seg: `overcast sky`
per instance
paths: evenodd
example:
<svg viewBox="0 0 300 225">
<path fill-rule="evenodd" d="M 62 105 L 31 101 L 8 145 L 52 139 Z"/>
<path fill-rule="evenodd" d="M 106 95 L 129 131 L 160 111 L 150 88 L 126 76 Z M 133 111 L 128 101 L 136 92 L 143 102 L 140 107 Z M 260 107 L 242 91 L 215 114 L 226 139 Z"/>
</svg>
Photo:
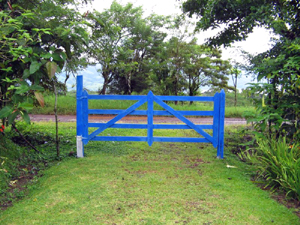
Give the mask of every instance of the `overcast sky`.
<svg viewBox="0 0 300 225">
<path fill-rule="evenodd" d="M 246 41 L 236 43 L 232 46 L 233 48 L 222 49 L 223 53 L 223 59 L 233 59 L 236 61 L 242 61 L 242 59 L 236 52 L 234 48 L 238 47 L 248 52 L 253 54 L 263 52 L 267 50 L 271 47 L 270 39 L 271 35 L 270 32 L 262 28 L 255 28 L 254 32 L 250 34 Z M 147 16 L 153 13 L 160 15 L 173 15 L 181 13 L 180 4 L 181 1 L 175 0 L 119 0 L 118 2 L 123 5 L 125 5 L 130 2 L 134 4 L 134 6 L 142 6 L 144 11 L 144 15 Z M 89 67 L 85 70 L 78 73 L 84 75 L 84 86 L 91 90 L 98 90 L 102 85 L 103 80 L 97 70 L 99 66 L 94 67 Z M 94 0 L 93 5 L 81 9 L 82 12 L 90 11 L 90 13 L 94 9 L 101 12 L 110 7 L 113 0 Z M 216 31 L 205 31 L 207 32 L 202 32 L 196 35 L 199 44 L 204 43 L 206 38 L 213 36 L 218 32 Z M 238 82 L 238 88 L 245 88 L 245 83 L 251 82 L 251 78 L 242 77 Z M 75 84 L 75 78 L 70 78 L 67 83 L 68 89 L 70 91 Z"/>
</svg>

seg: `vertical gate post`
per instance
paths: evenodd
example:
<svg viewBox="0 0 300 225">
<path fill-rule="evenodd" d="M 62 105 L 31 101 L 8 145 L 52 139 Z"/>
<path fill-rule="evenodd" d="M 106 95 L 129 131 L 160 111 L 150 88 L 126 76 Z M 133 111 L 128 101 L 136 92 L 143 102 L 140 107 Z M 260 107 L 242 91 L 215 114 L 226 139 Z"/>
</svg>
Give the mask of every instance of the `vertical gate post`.
<svg viewBox="0 0 300 225">
<path fill-rule="evenodd" d="M 83 143 L 84 145 L 87 144 L 88 140 L 88 93 L 85 89 L 83 92 L 82 99 L 82 115 L 83 131 L 82 130 Z"/>
<path fill-rule="evenodd" d="M 217 157 L 223 159 L 224 157 L 224 132 L 225 114 L 225 93 L 223 89 L 222 89 L 220 93 L 220 105 L 219 122 L 219 127 L 218 144 Z"/>
<path fill-rule="evenodd" d="M 153 143 L 153 94 L 150 90 L 147 96 L 148 111 L 147 112 L 147 128 L 148 126 L 147 135 L 147 141 L 149 146 L 151 146 Z"/>
<path fill-rule="evenodd" d="M 214 142 L 212 143 L 215 149 L 216 147 L 218 152 L 219 129 L 219 125 L 220 119 L 219 113 L 220 115 L 220 94 L 218 93 L 217 92 L 214 96 L 214 105 L 213 122 L 213 140 Z"/>
<path fill-rule="evenodd" d="M 84 147 L 82 139 L 83 135 L 83 109 L 82 111 L 83 103 L 83 79 L 82 75 L 78 75 L 77 78 L 76 95 L 77 103 L 76 108 L 77 110 L 76 114 L 77 132 L 76 140 L 77 144 L 77 157 L 84 157 Z"/>
</svg>

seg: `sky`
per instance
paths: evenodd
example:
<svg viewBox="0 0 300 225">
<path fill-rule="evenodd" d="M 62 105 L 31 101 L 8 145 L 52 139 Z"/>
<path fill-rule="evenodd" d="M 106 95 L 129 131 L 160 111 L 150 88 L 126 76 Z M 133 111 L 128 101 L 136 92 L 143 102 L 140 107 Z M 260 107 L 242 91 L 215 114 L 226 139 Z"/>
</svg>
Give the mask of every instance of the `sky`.
<svg viewBox="0 0 300 225">
<path fill-rule="evenodd" d="M 235 49 L 235 48 L 239 48 L 248 52 L 252 54 L 260 53 L 268 50 L 271 46 L 270 40 L 271 36 L 270 32 L 263 28 L 255 28 L 253 33 L 249 35 L 246 41 L 238 42 L 232 45 L 232 48 L 222 48 L 223 54 L 223 59 L 233 59 L 238 62 L 242 62 L 243 61 Z M 125 5 L 129 2 L 133 3 L 134 6 L 142 6 L 144 11 L 144 15 L 147 16 L 153 13 L 160 15 L 170 15 L 181 14 L 180 3 L 182 1 L 174 0 L 119 0 L 118 3 Z M 97 90 L 101 88 L 103 81 L 100 74 L 96 71 L 101 67 L 98 65 L 94 66 L 91 66 L 82 71 L 79 71 L 78 74 L 83 75 L 84 86 L 90 90 Z M 94 0 L 93 4 L 87 7 L 81 9 L 82 13 L 87 11 L 92 12 L 94 9 L 101 12 L 110 7 L 113 0 Z M 205 39 L 215 35 L 219 31 L 215 30 L 210 31 L 202 32 L 196 35 L 199 44 L 203 44 L 205 41 Z M 238 81 L 238 88 L 240 89 L 245 88 L 247 83 L 252 82 L 253 77 L 248 77 L 242 76 Z M 74 77 L 70 77 L 67 83 L 68 90 L 75 89 L 75 84 L 76 82 Z M 64 75 L 60 75 L 59 78 L 62 82 L 64 79 Z M 232 82 L 230 79 L 229 83 L 231 86 Z M 203 90 L 208 88 L 202 88 Z"/>
</svg>

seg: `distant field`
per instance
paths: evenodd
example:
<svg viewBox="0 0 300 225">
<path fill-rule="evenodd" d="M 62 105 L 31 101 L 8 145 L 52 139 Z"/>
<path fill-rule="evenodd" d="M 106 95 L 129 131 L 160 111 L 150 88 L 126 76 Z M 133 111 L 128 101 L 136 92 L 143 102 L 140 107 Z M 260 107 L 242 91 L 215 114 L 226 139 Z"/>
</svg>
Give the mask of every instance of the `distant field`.
<svg viewBox="0 0 300 225">
<path fill-rule="evenodd" d="M 236 108 L 234 105 L 234 97 L 232 93 L 228 93 L 230 94 L 226 94 L 226 104 L 225 117 L 242 117 L 243 111 L 250 111 L 254 112 L 254 108 L 248 99 L 240 95 L 238 97 L 238 103 Z M 106 100 L 105 100 L 89 100 L 89 109 L 125 109 L 132 105 L 135 101 Z M 65 96 L 61 95 L 58 99 L 58 113 L 61 115 L 76 115 L 76 100 L 75 93 L 69 93 Z M 212 103 L 206 102 L 194 102 L 191 106 L 189 102 L 180 102 L 176 105 L 172 102 L 167 103 L 173 108 L 177 110 L 213 110 L 213 106 Z M 54 95 L 46 95 L 45 98 L 45 107 L 36 107 L 29 113 L 36 114 L 54 114 Z M 157 111 L 163 109 L 155 103 L 154 107 Z M 147 109 L 147 105 L 145 104 L 138 109 Z"/>
</svg>

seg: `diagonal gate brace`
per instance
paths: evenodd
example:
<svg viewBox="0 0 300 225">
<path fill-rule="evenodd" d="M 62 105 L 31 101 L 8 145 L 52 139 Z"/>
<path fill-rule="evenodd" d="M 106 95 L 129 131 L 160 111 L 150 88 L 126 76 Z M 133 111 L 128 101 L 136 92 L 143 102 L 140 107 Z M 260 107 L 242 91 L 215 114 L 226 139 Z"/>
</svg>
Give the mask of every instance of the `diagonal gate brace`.
<svg viewBox="0 0 300 225">
<path fill-rule="evenodd" d="M 133 105 L 112 119 L 95 131 L 91 133 L 88 137 L 88 140 L 90 140 L 105 130 L 124 117 L 129 114 L 137 108 L 144 104 L 147 101 L 147 97 L 144 98 L 137 102 Z"/>
<path fill-rule="evenodd" d="M 208 140 L 213 143 L 213 137 L 208 134 L 204 131 L 198 127 L 196 125 L 186 118 L 179 113 L 177 112 L 161 100 L 157 97 L 154 95 L 153 97 L 155 102 L 164 108 L 169 112 L 186 124 L 191 128 L 193 129 Z"/>
</svg>

